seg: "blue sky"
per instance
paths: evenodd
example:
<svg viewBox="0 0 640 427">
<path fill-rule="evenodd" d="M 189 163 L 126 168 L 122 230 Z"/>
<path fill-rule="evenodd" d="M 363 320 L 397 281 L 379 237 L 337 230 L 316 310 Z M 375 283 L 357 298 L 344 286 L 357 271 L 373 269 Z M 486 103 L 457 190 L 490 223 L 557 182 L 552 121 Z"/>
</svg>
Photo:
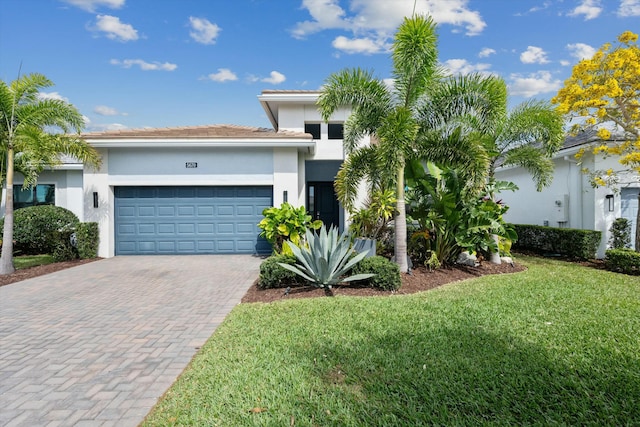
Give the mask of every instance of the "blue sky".
<svg viewBox="0 0 640 427">
<path fill-rule="evenodd" d="M 187 126 L 224 123 L 271 127 L 256 98 L 265 89 L 319 89 L 329 74 L 355 65 L 375 72 L 379 78 L 390 78 L 389 46 L 397 25 L 414 9 L 414 0 L 3 0 L 0 18 L 0 76 L 6 83 L 25 73 L 42 72 L 56 84 L 44 96 L 61 97 L 75 105 L 87 119 L 87 131 L 128 128 Z M 440 62 L 454 74 L 476 71 L 498 74 L 508 82 L 511 106 L 529 98 L 550 99 L 570 74 L 572 66 L 606 42 L 612 42 L 625 30 L 640 32 L 640 0 L 415 0 L 416 11 L 431 14 L 438 24 Z"/>
</svg>

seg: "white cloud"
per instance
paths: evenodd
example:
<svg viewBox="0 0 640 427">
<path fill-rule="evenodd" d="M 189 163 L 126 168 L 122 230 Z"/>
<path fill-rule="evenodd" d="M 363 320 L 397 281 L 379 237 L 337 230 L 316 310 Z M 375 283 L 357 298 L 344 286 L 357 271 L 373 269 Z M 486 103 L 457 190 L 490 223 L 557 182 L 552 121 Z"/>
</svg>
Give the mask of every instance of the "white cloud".
<svg viewBox="0 0 640 427">
<path fill-rule="evenodd" d="M 220 82 L 230 81 L 234 81 L 238 79 L 237 75 L 229 69 L 225 68 L 219 68 L 217 73 L 213 73 L 209 74 L 206 78 L 213 81 Z"/>
<path fill-rule="evenodd" d="M 124 68 L 130 68 L 135 65 L 139 66 L 141 70 L 146 71 L 153 71 L 157 70 L 166 71 L 173 71 L 177 68 L 176 64 L 166 62 L 164 63 L 157 62 L 150 63 L 140 59 L 126 59 L 121 61 L 116 59 L 111 59 L 110 62 L 111 65 L 118 65 Z"/>
<path fill-rule="evenodd" d="M 72 5 L 89 12 L 94 12 L 98 7 L 102 6 L 113 9 L 119 9 L 125 4 L 125 0 L 62 0 L 65 2 Z"/>
<path fill-rule="evenodd" d="M 99 115 L 106 116 L 126 115 L 125 113 L 121 113 L 119 112 L 114 108 L 102 105 L 99 105 L 94 108 L 93 112 Z"/>
<path fill-rule="evenodd" d="M 139 39 L 137 31 L 129 24 L 122 23 L 118 17 L 107 15 L 97 15 L 96 20 L 96 25 L 92 29 L 95 31 L 99 31 L 105 33 L 107 38 L 125 42 Z"/>
<path fill-rule="evenodd" d="M 299 38 L 325 30 L 344 30 L 353 34 L 355 38 L 366 38 L 374 40 L 389 40 L 406 15 L 410 17 L 414 10 L 414 0 L 395 0 L 391 1 L 375 0 L 348 0 L 349 15 L 340 5 L 339 0 L 303 0 L 302 8 L 307 10 L 311 16 L 310 20 L 297 23 L 291 32 L 294 37 Z M 419 14 L 429 14 L 437 24 L 449 24 L 471 36 L 480 34 L 484 29 L 486 25 L 479 12 L 471 10 L 467 7 L 468 0 L 424 0 L 415 4 L 415 12 Z M 375 44 L 384 45 L 383 41 Z"/>
<path fill-rule="evenodd" d="M 384 46 L 369 38 L 356 38 L 350 39 L 343 36 L 339 36 L 332 42 L 332 46 L 336 49 L 340 50 L 348 54 L 353 54 L 357 53 L 370 54 L 378 53 L 384 50 Z"/>
<path fill-rule="evenodd" d="M 618 9 L 617 14 L 618 16 L 623 17 L 640 16 L 640 0 L 622 0 Z"/>
<path fill-rule="evenodd" d="M 57 92 L 39 92 L 37 95 L 38 99 L 43 100 L 58 100 L 63 101 L 68 103 L 69 99 L 65 97 L 64 97 Z"/>
<path fill-rule="evenodd" d="M 494 49 L 488 48 L 484 48 L 479 52 L 478 57 L 484 58 L 482 57 L 487 57 L 493 54 L 496 54 L 496 52 Z"/>
<path fill-rule="evenodd" d="M 561 66 L 569 66 L 572 64 L 569 61 L 565 60 L 561 60 L 559 61 Z"/>
<path fill-rule="evenodd" d="M 565 47 L 571 52 L 571 56 L 575 57 L 578 60 L 589 59 L 593 57 L 597 50 L 591 46 L 583 43 L 577 43 L 573 44 L 569 44 Z"/>
<path fill-rule="evenodd" d="M 211 44 L 215 44 L 217 36 L 221 30 L 219 26 L 203 18 L 189 17 L 190 25 L 192 30 L 189 34 L 196 42 L 207 45 Z"/>
<path fill-rule="evenodd" d="M 110 131 L 127 129 L 128 126 L 118 123 L 101 123 L 103 124 L 98 123 L 94 124 L 90 122 L 87 117 L 87 119 L 85 119 L 86 131 L 91 132 L 97 132 Z"/>
<path fill-rule="evenodd" d="M 581 0 L 583 2 L 570 12 L 569 11 L 569 16 L 575 16 L 584 15 L 584 20 L 590 20 L 598 17 L 602 11 L 601 2 L 600 0 Z"/>
<path fill-rule="evenodd" d="M 271 71 L 270 76 L 271 77 L 259 79 L 262 83 L 263 82 L 275 85 L 282 83 L 286 80 L 286 79 L 285 75 L 277 71 Z"/>
<path fill-rule="evenodd" d="M 554 79 L 549 71 L 541 71 L 526 76 L 519 74 L 511 74 L 509 78 L 510 82 L 508 85 L 509 93 L 516 96 L 530 97 L 545 93 L 556 92 L 562 85 L 562 80 Z"/>
<path fill-rule="evenodd" d="M 460 74 L 464 75 L 472 73 L 477 72 L 484 74 L 490 74 L 489 69 L 492 65 L 484 63 L 479 63 L 473 64 L 464 59 L 449 59 L 451 60 L 444 61 L 441 65 L 451 74 L 455 75 Z"/>
<path fill-rule="evenodd" d="M 546 53 L 542 48 L 534 46 L 528 46 L 526 51 L 521 53 L 520 58 L 521 62 L 528 64 L 536 63 L 540 64 L 544 64 L 550 62 L 547 58 Z"/>
</svg>

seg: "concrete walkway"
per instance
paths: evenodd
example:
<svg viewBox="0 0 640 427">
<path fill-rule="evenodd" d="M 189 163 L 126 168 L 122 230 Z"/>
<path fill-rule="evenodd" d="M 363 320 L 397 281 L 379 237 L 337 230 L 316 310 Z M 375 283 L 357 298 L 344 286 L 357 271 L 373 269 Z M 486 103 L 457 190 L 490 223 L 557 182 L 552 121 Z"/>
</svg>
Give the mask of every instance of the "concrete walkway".
<svg viewBox="0 0 640 427">
<path fill-rule="evenodd" d="M 137 426 L 184 369 L 197 351 L 206 341 L 257 278 L 261 258 L 235 255 L 205 256 L 158 256 L 118 257 L 102 260 L 10 285 L 0 287 L 0 426 Z"/>
</svg>

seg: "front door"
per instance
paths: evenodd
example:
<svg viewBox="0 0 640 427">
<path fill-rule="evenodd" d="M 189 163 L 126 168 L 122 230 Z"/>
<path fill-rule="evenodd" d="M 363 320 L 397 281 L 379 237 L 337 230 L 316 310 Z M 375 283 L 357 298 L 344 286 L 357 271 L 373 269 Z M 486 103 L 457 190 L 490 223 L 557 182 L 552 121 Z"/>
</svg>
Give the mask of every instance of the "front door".
<svg viewBox="0 0 640 427">
<path fill-rule="evenodd" d="M 309 214 L 315 219 L 320 219 L 328 228 L 331 224 L 339 228 L 339 206 L 334 189 L 333 182 L 309 182 L 307 185 L 307 206 Z"/>
</svg>

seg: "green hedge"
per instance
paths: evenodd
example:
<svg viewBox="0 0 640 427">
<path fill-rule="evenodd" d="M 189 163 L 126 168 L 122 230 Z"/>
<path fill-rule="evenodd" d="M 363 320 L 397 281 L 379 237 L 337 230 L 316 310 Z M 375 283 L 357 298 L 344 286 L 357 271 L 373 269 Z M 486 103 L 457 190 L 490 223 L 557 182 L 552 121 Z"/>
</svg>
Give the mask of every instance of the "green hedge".
<svg viewBox="0 0 640 427">
<path fill-rule="evenodd" d="M 384 290 L 396 290 L 400 288 L 401 284 L 401 280 L 399 266 L 395 263 L 384 257 L 380 256 L 372 256 L 364 259 L 355 265 L 350 273 L 354 275 L 356 274 L 369 273 L 375 274 L 370 278 L 360 282 L 372 287 Z"/>
<path fill-rule="evenodd" d="M 73 212 L 62 207 L 50 205 L 41 205 L 14 210 L 14 231 L 13 240 L 15 241 L 14 250 L 22 255 L 52 254 L 62 246 L 67 246 L 68 240 L 68 229 L 74 229 L 80 221 Z M 4 217 L 0 222 L 0 234 L 4 226 Z"/>
<path fill-rule="evenodd" d="M 630 249 L 611 249 L 606 251 L 604 263 L 606 269 L 612 271 L 632 275 L 640 275 L 640 253 L 634 251 Z"/>
<path fill-rule="evenodd" d="M 530 250 L 536 252 L 557 254 L 571 258 L 580 259 L 590 259 L 594 258 L 601 240 L 601 231 L 550 227 L 533 225 L 512 224 L 518 236 L 518 240 L 512 247 L 516 250 L 521 249 Z"/>
<path fill-rule="evenodd" d="M 83 259 L 92 258 L 97 258 L 99 239 L 99 232 L 98 223 L 94 222 L 79 223 L 76 229 L 77 249 L 79 257 Z"/>
</svg>

